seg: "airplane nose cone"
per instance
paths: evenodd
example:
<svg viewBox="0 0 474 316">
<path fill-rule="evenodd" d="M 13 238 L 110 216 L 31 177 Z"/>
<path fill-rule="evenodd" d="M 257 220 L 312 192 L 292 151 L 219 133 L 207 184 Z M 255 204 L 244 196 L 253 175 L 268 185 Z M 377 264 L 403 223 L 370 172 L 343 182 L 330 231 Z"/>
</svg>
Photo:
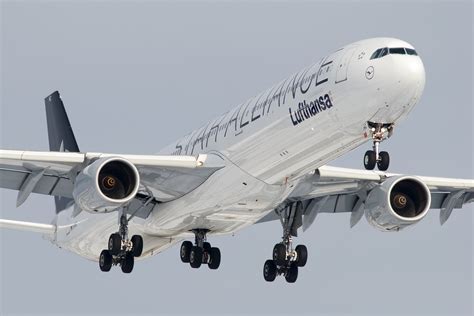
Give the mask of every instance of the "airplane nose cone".
<svg viewBox="0 0 474 316">
<path fill-rule="evenodd" d="M 407 103 L 407 107 L 411 108 L 418 102 L 424 89 L 425 85 L 425 71 L 423 63 L 419 56 L 405 56 L 404 60 L 398 62 L 402 64 L 400 68 L 403 72 L 401 75 L 403 94 L 404 92 L 405 96 L 410 98 Z"/>
<path fill-rule="evenodd" d="M 425 70 L 421 58 L 417 55 L 401 54 L 389 54 L 370 64 L 368 70 L 374 70 L 375 75 L 369 74 L 367 69 L 365 75 L 369 81 L 368 75 L 371 75 L 371 82 L 375 89 L 374 108 L 375 112 L 371 118 L 372 121 L 379 122 L 388 122 L 392 123 L 404 118 L 419 101 L 425 86 Z"/>
<path fill-rule="evenodd" d="M 419 56 L 402 55 L 400 56 L 394 56 L 392 66 L 393 72 L 392 83 L 394 88 L 390 104 L 391 104 L 390 119 L 395 120 L 407 115 L 412 108 L 418 103 L 425 87 L 425 71 L 423 63 Z"/>
<path fill-rule="evenodd" d="M 402 80 L 405 80 L 407 85 L 410 90 L 415 89 L 418 96 L 422 94 L 425 84 L 425 71 L 423 63 L 420 57 L 416 56 L 405 56 L 408 57 L 399 61 L 400 67 L 403 72 L 401 75 Z"/>
</svg>

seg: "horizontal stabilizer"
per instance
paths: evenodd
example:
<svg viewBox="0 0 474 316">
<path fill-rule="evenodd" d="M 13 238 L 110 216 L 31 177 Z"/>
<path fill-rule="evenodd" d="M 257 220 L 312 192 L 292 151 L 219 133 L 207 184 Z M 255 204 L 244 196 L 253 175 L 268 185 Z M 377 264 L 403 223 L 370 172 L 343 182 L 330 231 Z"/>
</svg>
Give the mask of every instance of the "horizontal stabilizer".
<svg viewBox="0 0 474 316">
<path fill-rule="evenodd" d="M 35 223 L 31 222 L 17 221 L 2 219 L 0 219 L 0 228 L 4 228 L 16 230 L 27 231 L 46 234 L 54 234 L 56 230 L 56 226 L 55 225 L 47 224 Z"/>
</svg>

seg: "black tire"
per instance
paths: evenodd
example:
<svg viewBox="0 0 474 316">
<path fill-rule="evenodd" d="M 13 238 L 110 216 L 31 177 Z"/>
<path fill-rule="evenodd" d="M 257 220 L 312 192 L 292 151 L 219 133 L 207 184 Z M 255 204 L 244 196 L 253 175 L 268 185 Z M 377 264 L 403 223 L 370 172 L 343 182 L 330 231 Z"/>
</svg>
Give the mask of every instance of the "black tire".
<svg viewBox="0 0 474 316">
<path fill-rule="evenodd" d="M 298 245 L 295 249 L 295 250 L 297 254 L 297 260 L 296 262 L 298 267 L 303 267 L 306 265 L 308 256 L 308 251 L 305 245 Z"/>
<path fill-rule="evenodd" d="M 364 156 L 364 165 L 365 169 L 369 170 L 373 170 L 375 167 L 377 161 L 376 160 L 376 156 L 375 151 L 371 150 L 367 150 Z"/>
<path fill-rule="evenodd" d="M 291 264 L 287 271 L 285 275 L 285 278 L 288 283 L 295 283 L 298 277 L 298 268 L 296 264 Z"/>
<path fill-rule="evenodd" d="M 379 154 L 379 156 L 380 160 L 377 162 L 377 166 L 380 171 L 385 171 L 388 169 L 390 162 L 390 158 L 389 153 L 385 151 L 381 151 Z"/>
<path fill-rule="evenodd" d="M 264 265 L 263 272 L 264 279 L 268 282 L 273 282 L 275 279 L 277 275 L 277 267 L 274 261 L 270 259 L 266 261 Z"/>
<path fill-rule="evenodd" d="M 272 254 L 273 259 L 277 265 L 283 265 L 286 261 L 286 246 L 283 244 L 280 243 L 275 245 L 273 251 L 273 256 Z"/>
<path fill-rule="evenodd" d="M 201 266 L 203 258 L 203 252 L 202 248 L 194 246 L 191 251 L 190 254 L 190 261 L 189 261 L 192 268 L 198 268 Z"/>
<path fill-rule="evenodd" d="M 108 243 L 108 249 L 112 255 L 116 255 L 120 253 L 122 245 L 122 241 L 121 236 L 117 233 L 115 233 L 110 235 Z"/>
<path fill-rule="evenodd" d="M 211 248 L 212 248 L 210 243 L 208 242 L 204 242 L 203 245 L 203 249 L 204 251 L 209 253 Z"/>
<path fill-rule="evenodd" d="M 140 257 L 142 253 L 143 249 L 143 240 L 142 236 L 138 235 L 133 235 L 131 239 L 132 245 L 132 253 L 134 257 Z"/>
<path fill-rule="evenodd" d="M 181 245 L 180 249 L 180 253 L 181 261 L 184 263 L 189 263 L 190 261 L 190 254 L 193 247 L 193 246 L 192 242 L 188 241 L 184 241 Z"/>
<path fill-rule="evenodd" d="M 208 265 L 209 268 L 213 270 L 215 270 L 219 268 L 221 260 L 221 256 L 220 249 L 216 247 L 212 247 L 209 252 L 210 258 Z"/>
<path fill-rule="evenodd" d="M 131 273 L 133 269 L 134 265 L 134 257 L 132 253 L 130 252 L 128 252 L 123 259 L 121 263 L 121 268 L 123 273 Z"/>
<path fill-rule="evenodd" d="M 99 258 L 99 266 L 101 271 L 106 272 L 110 271 L 110 270 L 112 266 L 112 256 L 109 251 L 110 250 L 102 250 L 102 251 Z"/>
</svg>

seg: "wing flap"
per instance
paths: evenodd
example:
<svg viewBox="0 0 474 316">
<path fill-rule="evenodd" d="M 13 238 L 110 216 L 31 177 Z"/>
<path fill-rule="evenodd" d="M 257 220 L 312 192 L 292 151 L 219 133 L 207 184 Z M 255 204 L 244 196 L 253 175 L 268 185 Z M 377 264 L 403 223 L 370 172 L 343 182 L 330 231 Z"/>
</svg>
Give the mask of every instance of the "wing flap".
<svg viewBox="0 0 474 316">
<path fill-rule="evenodd" d="M 72 194 L 73 184 L 71 180 L 67 178 L 60 177 L 57 175 L 53 175 L 45 173 L 32 189 L 32 193 L 42 194 L 43 195 L 60 196 L 72 198 Z M 0 187 L 3 188 L 19 191 L 26 180 L 31 173 L 30 171 L 10 170 L 0 168 Z"/>
</svg>

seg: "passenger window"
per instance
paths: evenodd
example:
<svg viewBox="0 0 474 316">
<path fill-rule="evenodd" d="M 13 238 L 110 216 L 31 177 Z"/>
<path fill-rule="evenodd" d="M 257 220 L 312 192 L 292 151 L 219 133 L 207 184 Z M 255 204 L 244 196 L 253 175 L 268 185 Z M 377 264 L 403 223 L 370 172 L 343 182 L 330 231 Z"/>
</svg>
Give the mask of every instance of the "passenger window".
<svg viewBox="0 0 474 316">
<path fill-rule="evenodd" d="M 378 55 L 382 49 L 377 49 L 372 55 L 370 58 L 370 59 L 374 59 L 378 58 Z"/>
<path fill-rule="evenodd" d="M 413 55 L 417 56 L 417 54 L 415 50 L 413 50 L 415 49 L 405 48 L 407 54 L 409 55 Z"/>
<path fill-rule="evenodd" d="M 405 54 L 405 52 L 404 48 L 389 48 L 389 53 L 392 54 Z"/>
<path fill-rule="evenodd" d="M 388 48 L 384 47 L 386 48 L 383 48 L 379 56 L 379 58 L 384 56 L 388 54 Z"/>
</svg>

